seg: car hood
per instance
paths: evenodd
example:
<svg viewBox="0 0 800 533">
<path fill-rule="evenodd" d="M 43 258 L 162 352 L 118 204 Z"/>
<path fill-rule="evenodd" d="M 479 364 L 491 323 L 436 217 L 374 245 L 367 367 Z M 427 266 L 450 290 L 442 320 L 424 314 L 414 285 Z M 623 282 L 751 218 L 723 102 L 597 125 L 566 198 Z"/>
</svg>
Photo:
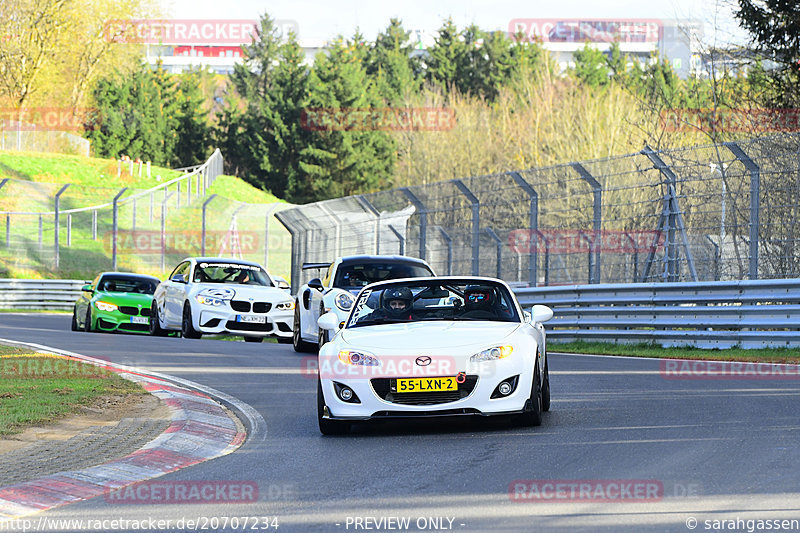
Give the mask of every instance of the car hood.
<svg viewBox="0 0 800 533">
<path fill-rule="evenodd" d="M 234 300 L 243 300 L 262 301 L 275 303 L 289 300 L 292 298 L 285 291 L 276 287 L 269 287 L 239 284 L 200 283 L 193 286 L 191 293 L 195 295 L 202 291 L 207 289 L 216 290 L 230 289 L 234 291 Z"/>
<path fill-rule="evenodd" d="M 94 294 L 93 300 L 96 301 L 100 300 L 105 301 L 119 305 L 150 307 L 153 299 L 153 295 L 148 294 L 121 292 L 111 292 L 99 291 Z"/>
<path fill-rule="evenodd" d="M 480 347 L 500 342 L 518 329 L 522 323 L 477 321 L 437 321 L 435 322 L 422 322 L 386 324 L 347 329 L 342 332 L 342 340 L 349 345 L 365 349 L 376 349 L 385 351 L 387 349 L 409 352 L 439 350 L 471 346 Z"/>
</svg>

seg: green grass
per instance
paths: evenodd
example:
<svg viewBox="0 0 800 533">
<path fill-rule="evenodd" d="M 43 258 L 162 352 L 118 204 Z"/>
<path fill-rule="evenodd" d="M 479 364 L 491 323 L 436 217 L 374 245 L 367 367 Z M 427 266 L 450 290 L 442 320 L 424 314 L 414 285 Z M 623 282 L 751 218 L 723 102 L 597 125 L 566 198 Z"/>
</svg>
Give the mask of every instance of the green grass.
<svg viewBox="0 0 800 533">
<path fill-rule="evenodd" d="M 128 381 L 109 371 L 83 362 L 63 357 L 32 353 L 23 349 L 3 346 L 0 351 L 0 435 L 14 434 L 34 425 L 51 422 L 68 415 L 80 412 L 82 406 L 90 406 L 97 403 L 103 396 L 114 395 L 143 394 L 144 390 L 138 384 Z"/>
<path fill-rule="evenodd" d="M 259 189 L 239 178 L 225 175 L 219 175 L 214 181 L 211 187 L 207 191 L 206 195 L 216 194 L 230 200 L 248 203 L 271 203 L 280 202 L 285 203 L 285 201 L 278 198 L 270 193 Z"/>
<path fill-rule="evenodd" d="M 743 361 L 785 363 L 800 363 L 800 348 L 776 348 L 754 349 L 733 348 L 723 349 L 704 349 L 693 347 L 673 347 L 665 348 L 655 344 L 621 344 L 579 341 L 566 343 L 558 343 L 550 341 L 547 347 L 549 352 L 612 355 L 658 358 L 715 360 L 728 361 Z"/>
</svg>

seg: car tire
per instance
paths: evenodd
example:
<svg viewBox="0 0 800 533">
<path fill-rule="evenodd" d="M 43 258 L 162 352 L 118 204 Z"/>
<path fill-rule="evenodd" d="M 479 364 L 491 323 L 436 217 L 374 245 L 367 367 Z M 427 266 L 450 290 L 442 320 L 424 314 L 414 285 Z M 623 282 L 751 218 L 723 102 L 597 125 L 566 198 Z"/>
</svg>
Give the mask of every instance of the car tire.
<svg viewBox="0 0 800 533">
<path fill-rule="evenodd" d="M 312 344 L 302 340 L 301 333 L 301 329 L 299 305 L 299 300 L 295 308 L 292 341 L 293 347 L 296 352 L 310 352 Z"/>
<path fill-rule="evenodd" d="M 184 304 L 182 317 L 181 328 L 181 333 L 184 338 L 193 339 L 199 339 L 202 335 L 201 333 L 194 329 L 191 312 L 191 308 L 188 302 Z"/>
<path fill-rule="evenodd" d="M 93 332 L 92 324 L 91 309 L 91 303 L 90 305 L 87 309 L 85 318 L 84 329 L 85 332 Z"/>
<path fill-rule="evenodd" d="M 550 391 L 549 372 L 548 363 L 546 359 L 545 364 L 544 377 L 542 387 L 542 411 L 546 412 L 550 410 Z"/>
<path fill-rule="evenodd" d="M 259 343 L 262 342 L 263 338 L 262 337 L 244 336 L 244 341 L 247 342 Z"/>
<path fill-rule="evenodd" d="M 79 330 L 78 326 L 77 317 L 77 309 L 75 306 L 73 309 L 71 324 L 71 331 L 77 331 Z"/>
<path fill-rule="evenodd" d="M 157 305 L 155 301 L 153 301 L 150 311 L 150 316 L 149 329 L 150 335 L 155 336 L 166 336 L 168 332 L 160 326 L 160 321 L 158 309 Z"/>
<path fill-rule="evenodd" d="M 524 412 L 518 416 L 519 425 L 527 427 L 534 426 L 540 426 L 542 422 L 542 388 L 540 382 L 540 376 L 538 368 L 538 364 L 535 364 L 534 371 L 534 378 L 532 382 L 530 396 L 525 405 Z"/>
<path fill-rule="evenodd" d="M 325 404 L 321 386 L 321 381 L 318 379 L 317 396 L 318 423 L 320 431 L 323 435 L 342 435 L 348 433 L 350 428 L 350 424 L 345 422 L 327 419 L 323 418 Z"/>
</svg>

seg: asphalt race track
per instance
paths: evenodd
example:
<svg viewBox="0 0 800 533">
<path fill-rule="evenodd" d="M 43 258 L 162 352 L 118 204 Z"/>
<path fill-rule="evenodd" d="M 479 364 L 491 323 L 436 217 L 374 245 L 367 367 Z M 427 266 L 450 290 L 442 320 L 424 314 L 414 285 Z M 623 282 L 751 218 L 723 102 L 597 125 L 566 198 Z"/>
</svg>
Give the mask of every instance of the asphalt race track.
<svg viewBox="0 0 800 533">
<path fill-rule="evenodd" d="M 69 315 L 31 314 L 1 314 L 0 337 L 46 345 L 185 379 L 213 388 L 252 406 L 264 418 L 250 421 L 248 442 L 233 454 L 164 476 L 157 481 L 234 481 L 258 484 L 258 501 L 238 504 L 225 495 L 202 504 L 116 503 L 101 497 L 32 516 L 42 531 L 79 530 L 56 520 L 162 520 L 161 525 L 148 530 L 264 531 L 277 523 L 280 531 L 753 531 L 758 529 L 787 530 L 800 515 L 800 380 L 797 375 L 776 377 L 741 376 L 736 379 L 668 379 L 659 360 L 549 354 L 553 405 L 540 428 L 508 428 L 504 423 L 468 420 L 370 425 L 343 437 L 321 437 L 316 422 L 316 379 L 304 371 L 304 357 L 287 345 L 71 332 Z M 108 531 L 126 529 L 106 522 Z"/>
</svg>

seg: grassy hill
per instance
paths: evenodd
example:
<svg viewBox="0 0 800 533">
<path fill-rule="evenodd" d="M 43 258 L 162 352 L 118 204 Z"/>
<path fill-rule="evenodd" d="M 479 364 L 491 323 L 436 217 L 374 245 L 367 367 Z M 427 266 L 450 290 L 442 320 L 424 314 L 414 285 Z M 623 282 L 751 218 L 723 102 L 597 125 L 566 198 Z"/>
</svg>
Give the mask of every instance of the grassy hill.
<svg viewBox="0 0 800 533">
<path fill-rule="evenodd" d="M 98 205 L 108 202 L 123 188 L 128 188 L 121 200 L 180 176 L 183 172 L 152 166 L 149 178 L 143 168 L 141 177 L 135 164 L 133 175 L 125 162 L 118 176 L 118 163 L 114 160 L 69 155 L 20 152 L 0 152 L 0 179 L 11 179 L 0 191 L 0 211 L 35 213 L 53 211 L 55 195 L 65 183 L 71 184 L 61 197 L 59 233 L 59 267 L 55 266 L 53 217 L 27 214 L 0 215 L 0 277 L 51 278 L 92 278 L 97 272 L 111 269 L 112 213 L 110 208 L 99 210 L 94 222 L 91 211 L 75 213 L 69 218 L 70 230 L 62 210 Z M 218 176 L 206 192 L 206 198 L 188 197 L 185 182 L 179 196 L 174 185 L 170 189 L 165 227 L 168 240 L 165 261 L 161 262 L 161 211 L 164 193 L 160 191 L 137 198 L 136 207 L 130 201 L 121 205 L 118 215 L 118 269 L 164 276 L 185 256 L 199 254 L 202 203 L 209 195 L 217 194 L 207 208 L 207 255 L 234 253 L 228 241 L 234 227 L 232 217 L 236 215 L 235 228 L 246 246 L 242 246 L 242 258 L 265 262 L 265 207 L 261 204 L 286 203 L 234 176 Z M 289 271 L 289 249 L 286 230 L 273 218 L 269 224 L 268 270 L 287 277 Z M 2 229 L 7 218 L 9 231 L 8 246 Z M 119 235 L 136 245 L 126 248 Z"/>
</svg>

